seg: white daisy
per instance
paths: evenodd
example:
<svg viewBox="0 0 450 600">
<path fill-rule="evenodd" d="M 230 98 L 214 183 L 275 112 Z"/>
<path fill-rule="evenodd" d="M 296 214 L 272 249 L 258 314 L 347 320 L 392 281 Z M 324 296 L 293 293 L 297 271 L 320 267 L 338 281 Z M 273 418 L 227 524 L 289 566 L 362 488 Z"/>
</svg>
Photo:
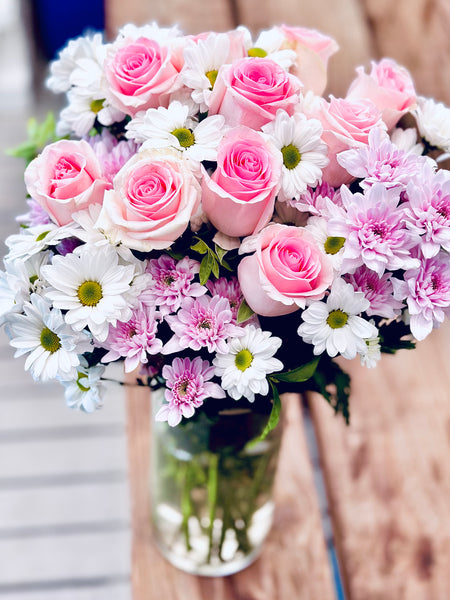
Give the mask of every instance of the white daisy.
<svg viewBox="0 0 450 600">
<path fill-rule="evenodd" d="M 233 399 L 238 400 L 243 396 L 251 402 L 255 401 L 255 394 L 267 395 L 269 390 L 267 374 L 282 370 L 284 364 L 273 356 L 280 347 L 282 342 L 280 338 L 273 336 L 267 331 L 263 331 L 253 325 L 248 325 L 243 328 L 244 336 L 237 338 L 233 338 L 227 342 L 229 353 L 217 353 L 213 361 L 216 375 L 221 377 L 221 385 Z"/>
<path fill-rule="evenodd" d="M 363 354 L 366 350 L 366 339 L 378 336 L 378 329 L 368 321 L 358 316 L 362 312 L 368 308 L 370 304 L 362 292 L 356 292 L 351 284 L 346 283 L 343 279 L 339 278 L 333 282 L 330 293 L 326 302 L 320 301 L 315 302 L 302 312 L 303 323 L 298 327 L 298 333 L 304 342 L 314 345 L 314 355 L 320 355 L 326 351 L 329 356 L 334 357 L 339 353 L 345 358 L 352 359 L 359 353 Z"/>
<path fill-rule="evenodd" d="M 31 256 L 28 260 L 19 259 L 12 261 L 4 260 L 6 273 L 2 274 L 3 284 L 0 284 L 1 288 L 6 294 L 3 301 L 7 301 L 6 296 L 9 296 L 9 302 L 13 296 L 14 313 L 20 311 L 24 303 L 30 301 L 30 294 L 35 293 L 42 295 L 46 285 L 41 276 L 41 267 L 49 262 L 52 255 L 51 251 L 45 251 Z M 6 292 L 5 283 L 9 287 L 10 295 Z"/>
<path fill-rule="evenodd" d="M 197 162 L 205 160 L 214 162 L 217 158 L 217 149 L 225 133 L 225 118 L 220 115 L 214 115 L 206 118 L 199 122 L 189 117 L 189 107 L 184 105 L 177 101 L 173 101 L 167 108 L 148 109 L 145 113 L 141 112 L 127 126 L 127 137 L 142 144 L 141 149 L 160 148 L 174 148 L 182 152 L 189 158 Z"/>
<path fill-rule="evenodd" d="M 0 271 L 0 326 L 4 324 L 7 317 L 12 313 L 16 313 L 21 311 L 22 307 L 16 300 L 17 290 L 16 284 L 17 280 L 17 277 L 6 272 Z"/>
<path fill-rule="evenodd" d="M 67 406 L 74 409 L 89 413 L 93 412 L 103 406 L 103 396 L 105 387 L 101 379 L 106 367 L 102 365 L 97 365 L 90 368 L 85 358 L 81 356 L 80 363 L 77 369 L 77 375 L 75 379 L 71 381 L 61 381 L 65 387 L 65 398 Z"/>
<path fill-rule="evenodd" d="M 321 180 L 322 170 L 328 163 L 326 144 L 321 141 L 322 129 L 321 123 L 315 119 L 307 119 L 303 113 L 295 113 L 292 117 L 282 110 L 278 110 L 275 120 L 262 127 L 263 131 L 268 135 L 282 154 L 283 160 L 281 187 L 278 198 L 284 200 L 298 199 L 300 194 L 306 190 L 308 186 L 314 187 Z"/>
<path fill-rule="evenodd" d="M 329 236 L 327 228 L 327 219 L 316 216 L 310 216 L 305 228 L 310 231 L 320 246 L 330 259 L 336 274 L 340 274 L 342 265 L 345 241 L 344 237 Z"/>
<path fill-rule="evenodd" d="M 195 42 L 191 40 L 187 41 L 184 53 L 184 65 L 180 74 L 181 80 L 186 86 L 192 90 L 192 97 L 198 106 L 200 112 L 206 112 L 208 109 L 208 102 L 218 74 L 220 67 L 227 62 L 229 58 L 230 44 L 228 36 L 222 33 L 210 33 L 206 39 L 201 39 Z"/>
<path fill-rule="evenodd" d="M 56 246 L 64 239 L 75 236 L 76 228 L 73 223 L 65 225 L 60 227 L 52 223 L 38 225 L 24 229 L 18 234 L 10 235 L 5 242 L 10 250 L 4 260 L 13 261 L 20 259 L 25 260 L 47 248 L 52 246 Z"/>
<path fill-rule="evenodd" d="M 9 317 L 6 325 L 11 345 L 16 348 L 15 357 L 29 354 L 25 363 L 25 370 L 29 370 L 35 380 L 46 381 L 57 377 L 63 380 L 76 378 L 76 368 L 79 364 L 79 354 L 85 352 L 90 349 L 90 339 L 86 333 L 76 333 L 65 322 L 61 311 L 56 308 L 52 308 L 51 302 L 36 294 L 32 294 L 30 302 L 26 302 L 23 307 L 24 314 L 14 314 Z"/>
<path fill-rule="evenodd" d="M 127 321 L 131 316 L 132 312 L 129 303 L 130 299 L 129 295 L 131 284 L 135 274 L 135 269 L 133 265 L 118 265 L 118 256 L 113 248 L 102 248 L 94 250 L 93 246 L 83 246 L 77 254 L 69 254 L 65 256 L 54 256 L 53 264 L 42 267 L 42 274 L 54 289 L 49 289 L 46 294 L 53 302 L 54 306 L 62 310 L 66 310 L 65 319 L 75 330 L 80 331 L 87 326 L 92 334 L 98 341 L 102 342 L 107 338 L 110 322 L 115 326 L 117 321 Z"/>
<path fill-rule="evenodd" d="M 79 137 L 87 136 L 95 124 L 96 118 L 101 125 L 109 126 L 124 119 L 125 114 L 108 103 L 102 90 L 87 92 L 76 87 L 67 92 L 68 105 L 61 111 L 56 128 L 56 132 L 58 136 L 63 136 L 74 133 Z"/>
<path fill-rule="evenodd" d="M 296 54 L 293 50 L 285 49 L 281 49 L 285 41 L 285 38 L 279 27 L 274 27 L 269 30 L 261 31 L 255 42 L 252 41 L 252 37 L 248 29 L 242 25 L 236 29 L 243 33 L 245 46 L 250 57 L 257 57 L 268 58 L 278 64 L 287 71 L 296 62 Z"/>
</svg>

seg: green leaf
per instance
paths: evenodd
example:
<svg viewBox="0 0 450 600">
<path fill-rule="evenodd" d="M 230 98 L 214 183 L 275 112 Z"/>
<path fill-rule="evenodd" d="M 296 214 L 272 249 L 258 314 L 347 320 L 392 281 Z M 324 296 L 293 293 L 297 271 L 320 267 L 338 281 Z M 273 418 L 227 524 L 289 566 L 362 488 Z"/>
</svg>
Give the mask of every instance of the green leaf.
<svg viewBox="0 0 450 600">
<path fill-rule="evenodd" d="M 215 244 L 215 253 L 217 256 L 219 262 L 222 266 L 223 258 L 227 252 L 228 251 Z"/>
<path fill-rule="evenodd" d="M 199 238 L 194 238 L 198 240 L 198 242 L 190 247 L 191 249 L 192 250 L 201 254 L 206 254 L 209 250 L 209 248 L 205 242 Z"/>
<path fill-rule="evenodd" d="M 209 278 L 213 267 L 213 262 L 215 262 L 210 253 L 207 253 L 202 260 L 200 267 L 199 276 L 200 281 L 201 285 L 205 285 Z"/>
<path fill-rule="evenodd" d="M 319 358 L 317 358 L 312 361 L 289 371 L 278 373 L 271 377 L 276 380 L 279 381 L 295 383 L 304 382 L 311 378 L 315 372 L 319 363 Z"/>
<path fill-rule="evenodd" d="M 250 308 L 245 300 L 243 300 L 240 305 L 238 311 L 237 318 L 237 322 L 238 324 L 246 321 L 254 314 L 255 314 L 253 310 Z"/>
<path fill-rule="evenodd" d="M 212 264 L 212 271 L 215 277 L 218 278 L 219 278 L 219 265 L 216 259 L 212 253 L 211 252 Z"/>
<path fill-rule="evenodd" d="M 44 122 L 39 124 L 35 118 L 30 118 L 27 124 L 27 130 L 28 140 L 18 145 L 17 147 L 7 150 L 7 154 L 25 159 L 27 163 L 34 159 L 47 143 L 55 141 L 57 139 L 55 131 L 56 125 L 53 113 L 49 112 Z"/>
</svg>

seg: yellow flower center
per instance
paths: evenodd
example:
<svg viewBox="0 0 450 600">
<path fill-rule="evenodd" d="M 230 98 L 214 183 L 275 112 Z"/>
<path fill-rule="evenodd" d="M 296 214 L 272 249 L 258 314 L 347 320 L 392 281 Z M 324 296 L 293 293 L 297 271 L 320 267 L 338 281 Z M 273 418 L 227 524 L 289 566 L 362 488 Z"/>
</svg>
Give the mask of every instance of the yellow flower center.
<svg viewBox="0 0 450 600">
<path fill-rule="evenodd" d="M 83 306 L 96 306 L 100 301 L 103 297 L 101 285 L 95 281 L 84 281 L 79 287 L 77 292 L 78 298 Z"/>
<path fill-rule="evenodd" d="M 98 100 L 93 100 L 90 105 L 90 109 L 92 113 L 98 114 L 103 107 L 104 103 L 104 100 L 102 99 L 96 99 Z"/>
<path fill-rule="evenodd" d="M 213 89 L 214 86 L 218 75 L 218 70 L 214 70 L 216 69 L 208 71 L 205 74 L 209 81 L 211 85 L 210 89 Z"/>
<path fill-rule="evenodd" d="M 85 379 L 88 380 L 88 376 L 84 373 L 80 372 L 78 372 L 77 382 L 76 382 L 79 389 L 83 392 L 88 392 L 90 389 L 90 387 L 87 387 L 80 381 Z"/>
<path fill-rule="evenodd" d="M 248 56 L 251 57 L 258 57 L 263 58 L 267 56 L 267 52 L 263 49 L 258 47 L 253 47 L 248 50 Z"/>
<path fill-rule="evenodd" d="M 191 146 L 195 143 L 195 138 L 193 133 L 190 129 L 184 128 L 178 128 L 171 132 L 177 138 L 182 148 L 187 148 Z"/>
<path fill-rule="evenodd" d="M 297 148 L 292 144 L 283 147 L 281 150 L 283 157 L 283 163 L 286 168 L 290 170 L 294 169 L 298 165 L 301 160 L 301 154 Z"/>
<path fill-rule="evenodd" d="M 348 315 L 344 312 L 339 309 L 330 312 L 326 321 L 329 326 L 334 329 L 342 328 L 347 323 L 348 319 Z"/>
<path fill-rule="evenodd" d="M 254 357 L 251 352 L 247 349 L 243 349 L 239 352 L 238 352 L 235 358 L 235 364 L 237 368 L 243 372 L 244 371 L 251 366 Z"/>
<path fill-rule="evenodd" d="M 47 351 L 52 354 L 58 351 L 61 348 L 60 337 L 48 328 L 46 327 L 41 331 L 40 340 L 41 346 Z"/>
<path fill-rule="evenodd" d="M 345 237 L 328 237 L 325 242 L 324 247 L 326 253 L 331 255 L 337 254 L 341 250 L 344 245 L 345 241 Z"/>
</svg>

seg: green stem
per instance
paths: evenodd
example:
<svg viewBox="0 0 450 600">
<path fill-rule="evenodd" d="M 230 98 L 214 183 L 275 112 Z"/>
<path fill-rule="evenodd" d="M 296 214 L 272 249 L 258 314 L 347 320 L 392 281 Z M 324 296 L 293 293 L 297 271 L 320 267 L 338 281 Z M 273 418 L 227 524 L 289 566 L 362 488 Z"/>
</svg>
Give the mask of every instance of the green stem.
<svg viewBox="0 0 450 600">
<path fill-rule="evenodd" d="M 181 527 L 184 535 L 185 540 L 186 548 L 189 552 L 192 548 L 190 543 L 189 526 L 188 522 L 190 517 L 192 513 L 192 505 L 190 495 L 190 476 L 189 464 L 185 462 L 184 469 L 183 483 L 182 487 L 181 504 L 182 516 L 183 518 Z"/>
<path fill-rule="evenodd" d="M 212 553 L 213 531 L 214 520 L 216 511 L 218 492 L 218 468 L 219 456 L 216 454 L 211 454 L 210 461 L 208 479 L 208 494 L 209 516 L 209 544 L 207 562 L 210 563 Z"/>
</svg>

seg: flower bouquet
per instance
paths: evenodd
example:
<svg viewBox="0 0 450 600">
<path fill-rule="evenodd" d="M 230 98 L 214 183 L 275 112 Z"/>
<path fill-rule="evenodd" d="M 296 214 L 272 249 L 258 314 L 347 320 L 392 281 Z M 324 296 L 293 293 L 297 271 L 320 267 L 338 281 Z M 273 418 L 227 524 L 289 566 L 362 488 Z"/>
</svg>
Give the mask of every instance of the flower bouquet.
<svg viewBox="0 0 450 600">
<path fill-rule="evenodd" d="M 18 356 L 26 356 L 25 367 L 37 381 L 58 380 L 64 385 L 67 405 L 90 413 L 103 405 L 105 365 L 123 360 L 125 373 L 135 373 L 137 383 L 154 389 L 153 507 L 157 540 L 164 553 L 184 569 L 205 573 L 228 573 L 249 563 L 257 553 L 269 527 L 272 508 L 270 494 L 279 443 L 280 392 L 315 390 L 349 421 L 349 378 L 334 357 L 359 358 L 368 369 L 375 366 L 382 353 L 414 347 L 414 340 L 422 340 L 450 314 L 450 174 L 438 166 L 450 150 L 450 108 L 416 95 L 410 73 L 388 58 L 372 64 L 370 74 L 359 68 L 345 98 L 324 97 L 327 62 L 338 46 L 329 36 L 303 28 L 280 26 L 261 33 L 255 41 L 244 26 L 228 32 L 185 36 L 176 28 L 125 25 L 111 43 L 96 34 L 71 41 L 52 64 L 47 87 L 68 97 L 56 125 L 51 114 L 44 124 L 30 123 L 30 139 L 13 152 L 28 161 L 25 172 L 28 212 L 19 218 L 22 230 L 5 241 L 9 249 L 0 278 L 0 319 Z"/>
</svg>

